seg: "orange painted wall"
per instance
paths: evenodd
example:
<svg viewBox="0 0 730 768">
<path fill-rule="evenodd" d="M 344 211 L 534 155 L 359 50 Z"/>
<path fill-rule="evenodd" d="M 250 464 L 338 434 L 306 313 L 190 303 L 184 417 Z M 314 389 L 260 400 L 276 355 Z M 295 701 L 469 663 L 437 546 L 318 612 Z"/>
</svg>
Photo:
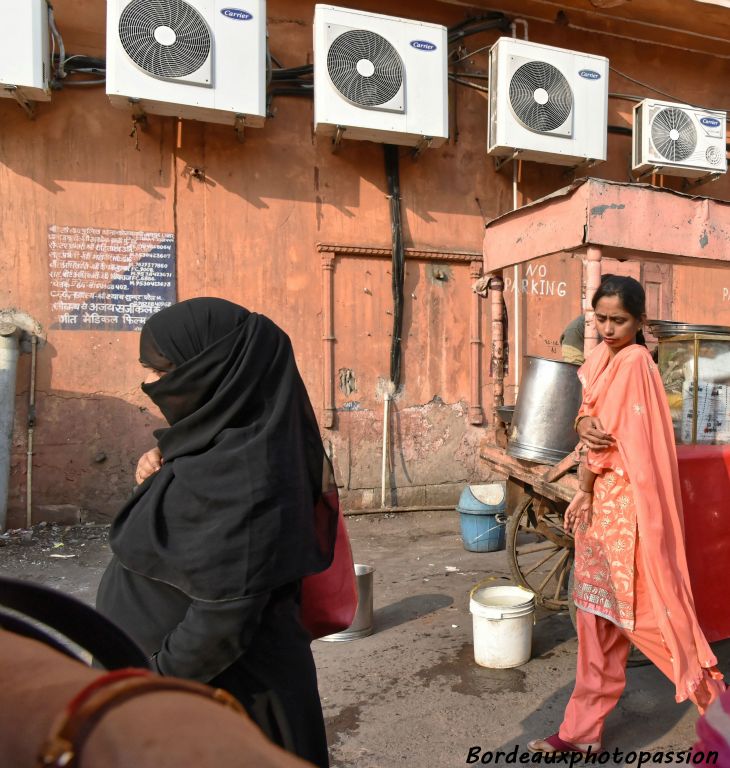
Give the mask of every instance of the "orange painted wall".
<svg viewBox="0 0 730 768">
<path fill-rule="evenodd" d="M 245 143 L 238 143 L 230 128 L 183 121 L 151 116 L 136 149 L 130 116 L 109 106 L 102 89 L 65 88 L 40 108 L 32 123 L 12 101 L 0 99 L 0 307 L 20 307 L 48 327 L 50 319 L 47 229 L 52 224 L 174 232 L 177 240 L 178 298 L 218 294 L 269 315 L 291 334 L 303 376 L 318 413 L 323 406 L 322 273 L 317 243 L 390 248 L 390 226 L 382 147 L 364 142 L 345 142 L 338 153 L 312 134 L 312 102 L 302 98 L 278 98 L 265 128 L 247 130 Z M 163 423 L 141 393 L 135 333 L 48 330 L 48 343 L 39 352 L 33 489 L 36 520 L 53 517 L 59 504 L 80 507 L 94 517 L 112 515 L 131 488 L 135 457 L 153 442 L 149 431 Z M 409 260 L 407 272 L 403 387 L 395 402 L 390 501 L 401 504 L 453 504 L 463 483 L 481 476 L 475 449 L 485 429 L 468 425 L 471 283 L 469 264 Z M 324 430 L 348 506 L 364 507 L 379 503 L 382 402 L 380 381 L 388 376 L 392 302 L 389 262 L 381 258 L 337 258 L 334 271 L 336 407 L 340 408 L 334 430 Z M 451 85 L 451 142 L 413 161 L 404 149 L 400 165 L 406 247 L 481 253 L 483 221 L 511 208 L 511 173 L 497 173 L 486 153 L 486 94 Z M 535 23 L 529 33 L 535 41 L 609 55 L 615 67 L 684 99 L 714 107 L 730 104 L 730 85 L 726 61 Z M 562 326 L 580 310 L 579 265 L 572 259 L 555 258 L 541 266 L 554 289 L 550 296 L 528 285 L 529 353 L 553 355 Z M 268 0 L 271 50 L 286 67 L 311 62 L 313 3 Z M 697 322 L 730 322 L 730 299 L 707 271 L 684 268 L 673 271 L 674 316 Z M 69 53 L 104 55 L 104 3 L 100 0 L 56 0 L 56 16 Z M 25 423 L 30 361 L 24 355 L 20 362 L 9 524 L 22 524 L 25 505 Z M 571 182 L 570 170 L 525 163 L 520 186 L 524 201 L 533 200 Z M 429 0 L 399 3 L 397 14 L 450 25 L 464 19 L 465 8 Z M 596 176 L 627 180 L 630 145 L 628 137 L 609 135 L 609 161 L 591 171 Z M 628 127 L 630 102 L 610 100 L 610 123 Z M 613 74 L 610 91 L 648 95 L 647 91 Z M 730 187 L 727 179 L 703 188 L 701 193 L 727 198 Z M 393 14 L 392 3 L 364 2 L 342 4 Z M 467 40 L 470 51 L 487 46 L 497 35 L 488 32 Z M 485 51 L 462 63 L 470 69 L 486 71 Z M 482 397 L 489 401 L 488 359 L 483 360 Z M 482 337 L 488 341 L 488 308 L 483 304 Z"/>
</svg>

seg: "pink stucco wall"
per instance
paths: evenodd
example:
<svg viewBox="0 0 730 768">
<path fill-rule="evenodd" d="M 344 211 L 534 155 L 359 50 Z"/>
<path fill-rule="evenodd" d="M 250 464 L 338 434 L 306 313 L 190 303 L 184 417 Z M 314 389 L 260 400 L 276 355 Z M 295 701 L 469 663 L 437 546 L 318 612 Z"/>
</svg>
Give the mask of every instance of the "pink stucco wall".
<svg viewBox="0 0 730 768">
<path fill-rule="evenodd" d="M 312 101 L 300 98 L 276 98 L 273 117 L 239 143 L 229 128 L 159 117 L 151 116 L 136 149 L 129 115 L 110 106 L 102 89 L 67 89 L 57 92 L 32 123 L 11 100 L 0 100 L 0 307 L 20 307 L 48 327 L 50 320 L 47 229 L 50 224 L 174 232 L 177 240 L 178 298 L 217 294 L 269 315 L 291 334 L 304 379 L 319 414 L 324 408 L 322 256 L 317 243 L 356 246 L 361 254 L 335 258 L 333 275 L 335 424 L 322 432 L 332 452 L 347 505 L 366 508 L 379 502 L 382 406 L 381 381 L 388 376 L 392 302 L 388 259 L 361 253 L 364 248 L 390 248 L 390 227 L 382 148 L 374 143 L 348 142 L 334 155 L 328 141 L 312 136 Z M 409 258 L 407 271 L 403 387 L 395 402 L 391 502 L 402 504 L 453 504 L 463 483 L 481 477 L 476 448 L 486 426 L 469 425 L 472 277 L 468 254 L 481 254 L 484 221 L 511 208 L 511 172 L 497 173 L 486 151 L 486 94 L 451 85 L 451 142 L 414 160 L 404 150 L 401 177 L 406 246 L 412 250 L 467 254 L 464 260 Z M 141 393 L 135 333 L 48 330 L 48 343 L 39 350 L 33 491 L 35 519 L 52 517 L 54 505 L 72 505 L 97 518 L 112 515 L 131 488 L 135 457 L 153 442 L 149 431 L 162 422 Z M 533 23 L 529 35 L 539 42 L 608 55 L 615 66 L 684 99 L 714 107 L 730 103 L 730 87 L 724 60 L 572 30 L 553 24 Z M 579 311 L 578 264 L 569 258 L 553 257 L 542 264 L 538 284 L 528 283 L 529 353 L 554 355 L 561 327 Z M 730 323 L 730 283 L 709 278 L 706 271 L 681 266 L 672 275 L 673 316 L 695 321 Z M 271 51 L 288 67 L 312 61 L 312 3 L 268 0 Z M 56 0 L 56 16 L 69 52 L 104 55 L 104 2 Z M 29 363 L 24 355 L 19 370 L 9 525 L 22 524 L 25 505 L 25 424 Z M 522 165 L 521 199 L 531 201 L 571 182 L 573 173 L 564 169 L 531 163 Z M 464 19 L 464 7 L 428 0 L 399 3 L 398 14 L 449 25 Z M 631 139 L 610 134 L 608 160 L 590 174 L 626 181 Z M 631 102 L 610 99 L 609 123 L 628 127 Z M 611 92 L 650 94 L 612 73 Z M 481 398 L 489 405 L 489 360 L 482 356 Z M 469 51 L 485 47 L 497 38 L 494 32 L 467 39 Z M 727 179 L 702 189 L 703 194 L 726 197 L 730 187 Z M 461 64 L 472 70 L 486 71 L 484 50 Z M 362 1 L 359 8 L 393 13 L 392 4 Z M 488 310 L 484 304 L 479 333 L 488 342 Z"/>
</svg>

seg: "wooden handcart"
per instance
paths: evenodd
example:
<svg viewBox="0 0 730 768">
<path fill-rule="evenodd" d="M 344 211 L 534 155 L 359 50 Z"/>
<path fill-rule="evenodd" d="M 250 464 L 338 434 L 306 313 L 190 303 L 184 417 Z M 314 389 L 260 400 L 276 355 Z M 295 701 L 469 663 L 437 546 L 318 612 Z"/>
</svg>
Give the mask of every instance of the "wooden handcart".
<svg viewBox="0 0 730 768">
<path fill-rule="evenodd" d="M 504 452 L 504 425 L 497 411 L 504 405 L 504 365 L 503 270 L 547 256 L 566 253 L 582 260 L 585 297 L 591 297 L 600 285 L 602 258 L 730 268 L 730 203 L 701 198 L 640 184 L 610 182 L 589 178 L 487 223 L 484 245 L 484 283 L 489 282 L 492 316 L 493 421 L 489 436 L 481 443 L 480 454 L 487 470 L 508 480 L 507 551 L 513 579 L 534 592 L 540 605 L 551 610 L 573 610 L 570 585 L 573 556 L 573 538 L 563 527 L 563 513 L 578 488 L 575 459 L 570 455 L 555 467 L 517 459 Z M 698 619 L 710 643 L 730 637 L 730 592 L 726 588 L 725 564 L 730 561 L 730 445 L 680 445 L 678 453 L 684 512 L 687 557 Z M 585 302 L 585 348 L 587 354 L 598 343 L 589 300 Z"/>
</svg>

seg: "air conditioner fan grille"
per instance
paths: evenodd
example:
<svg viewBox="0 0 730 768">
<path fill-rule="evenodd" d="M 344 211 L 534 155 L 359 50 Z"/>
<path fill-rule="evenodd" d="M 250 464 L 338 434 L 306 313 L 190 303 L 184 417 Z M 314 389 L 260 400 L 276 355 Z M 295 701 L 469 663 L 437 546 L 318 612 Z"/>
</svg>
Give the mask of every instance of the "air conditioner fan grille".
<svg viewBox="0 0 730 768">
<path fill-rule="evenodd" d="M 654 116 L 651 125 L 651 135 L 652 141 L 658 153 L 664 158 L 673 162 L 683 161 L 690 157 L 697 147 L 697 132 L 690 117 L 683 110 L 673 107 L 663 109 Z"/>
<path fill-rule="evenodd" d="M 206 22 L 197 10 L 183 0 L 134 0 L 123 9 L 118 26 L 120 41 L 125 51 L 138 66 L 154 76 L 172 79 L 183 78 L 199 70 L 209 58 L 211 50 L 211 36 Z"/>
<path fill-rule="evenodd" d="M 390 101 L 398 94 L 403 84 L 403 65 L 397 52 L 391 43 L 376 33 L 366 30 L 349 30 L 339 35 L 330 46 L 327 56 L 327 68 L 332 83 L 343 96 L 354 104 L 365 107 L 378 107 Z"/>
<path fill-rule="evenodd" d="M 518 67 L 511 77 L 509 89 L 510 103 L 517 119 L 527 128 L 534 131 L 544 133 L 555 130 L 565 123 L 573 110 L 573 96 L 569 83 L 559 70 L 551 64 L 539 61 L 530 61 Z"/>
</svg>

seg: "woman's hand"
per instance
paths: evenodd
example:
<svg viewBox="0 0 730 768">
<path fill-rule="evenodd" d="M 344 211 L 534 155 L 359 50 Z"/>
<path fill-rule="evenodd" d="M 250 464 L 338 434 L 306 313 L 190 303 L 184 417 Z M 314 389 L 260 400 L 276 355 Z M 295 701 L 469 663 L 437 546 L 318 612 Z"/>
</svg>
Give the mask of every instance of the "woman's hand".
<svg viewBox="0 0 730 768">
<path fill-rule="evenodd" d="M 584 444 L 590 449 L 599 451 L 612 447 L 615 441 L 613 437 L 605 431 L 600 421 L 597 417 L 583 417 L 578 422 L 576 431 Z"/>
<path fill-rule="evenodd" d="M 583 524 L 590 526 L 592 518 L 593 494 L 579 489 L 566 510 L 564 518 L 564 526 L 566 531 L 573 534 Z"/>
<path fill-rule="evenodd" d="M 135 480 L 138 485 L 152 475 L 159 471 L 164 461 L 158 447 L 154 447 L 143 454 L 138 461 L 135 473 Z"/>
</svg>

